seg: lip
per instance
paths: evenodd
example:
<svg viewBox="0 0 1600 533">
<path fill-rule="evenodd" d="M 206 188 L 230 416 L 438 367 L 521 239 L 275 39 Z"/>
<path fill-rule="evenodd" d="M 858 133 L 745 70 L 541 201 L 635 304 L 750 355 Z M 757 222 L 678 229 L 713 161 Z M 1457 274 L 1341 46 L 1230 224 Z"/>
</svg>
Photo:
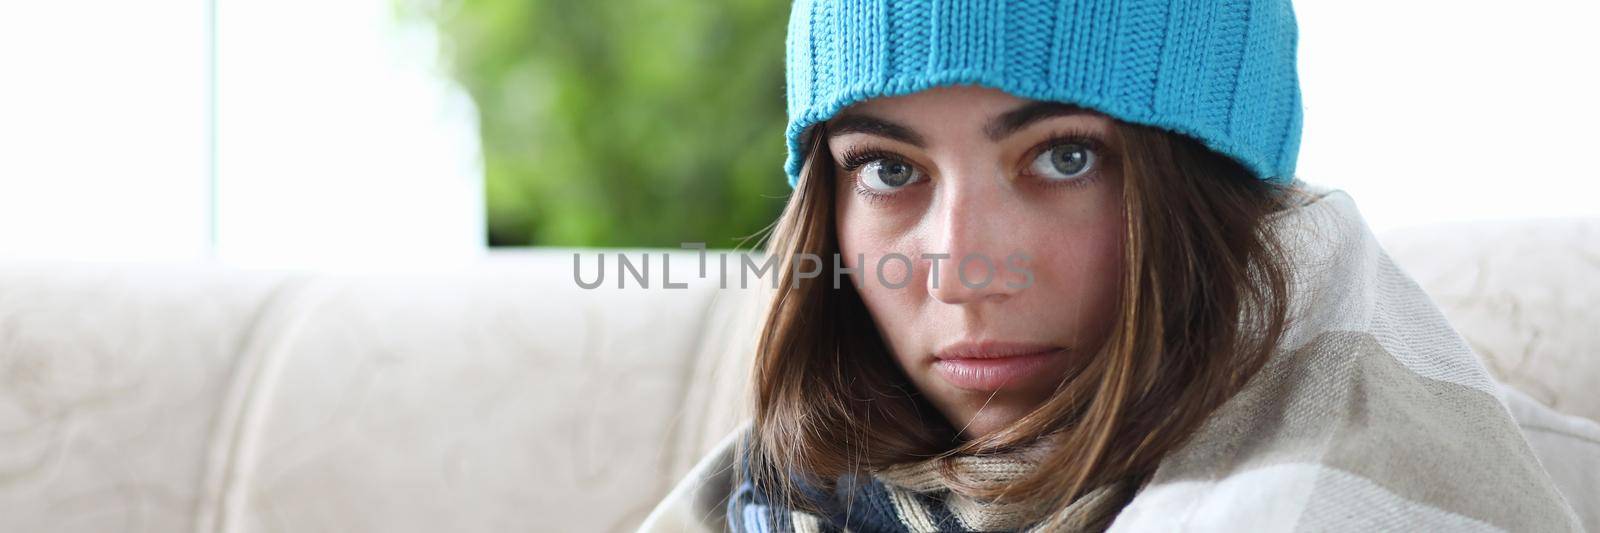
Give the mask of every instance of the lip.
<svg viewBox="0 0 1600 533">
<path fill-rule="evenodd" d="M 997 341 L 962 341 L 941 349 L 934 354 L 933 369 L 952 385 L 958 388 L 976 391 L 995 391 L 1022 386 L 1038 380 L 1050 378 L 1051 373 L 1041 371 L 1050 366 L 1067 350 L 1063 347 L 1036 343 Z"/>
</svg>

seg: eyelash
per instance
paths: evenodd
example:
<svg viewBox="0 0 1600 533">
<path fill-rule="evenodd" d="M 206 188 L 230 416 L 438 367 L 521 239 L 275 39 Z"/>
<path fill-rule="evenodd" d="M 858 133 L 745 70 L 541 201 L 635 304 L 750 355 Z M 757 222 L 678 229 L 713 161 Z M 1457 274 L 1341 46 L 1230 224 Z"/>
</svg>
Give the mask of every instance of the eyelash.
<svg viewBox="0 0 1600 533">
<path fill-rule="evenodd" d="M 1085 130 L 1068 128 L 1056 132 L 1048 139 L 1029 152 L 1026 160 L 1031 168 L 1031 162 L 1035 160 L 1046 151 L 1063 144 L 1077 144 L 1085 147 L 1095 154 L 1095 167 L 1092 172 L 1077 179 L 1047 183 L 1048 187 L 1077 188 L 1087 186 L 1097 181 L 1104 167 L 1099 166 L 1115 160 L 1106 144 Z"/>
<path fill-rule="evenodd" d="M 867 164 L 880 159 L 895 159 L 910 165 L 906 158 L 891 151 L 875 148 L 853 147 L 845 151 L 840 158 L 840 165 L 849 175 L 849 180 L 856 193 L 870 201 L 883 201 L 895 193 L 879 193 L 861 185 L 856 171 Z M 1095 153 L 1097 164 L 1105 164 L 1105 161 L 1114 159 L 1105 144 L 1093 135 L 1081 129 L 1067 128 L 1058 131 L 1029 151 L 1025 160 L 1031 163 L 1046 151 L 1064 144 L 1078 144 L 1086 147 Z M 1096 181 L 1101 171 L 1098 169 L 1082 178 L 1046 184 L 1050 187 L 1076 188 L 1086 186 Z"/>
<path fill-rule="evenodd" d="M 849 184 L 856 194 L 870 203 L 877 204 L 889 200 L 892 193 L 882 193 L 874 191 L 860 183 L 860 179 L 857 170 L 869 163 L 881 159 L 893 159 L 902 161 L 909 165 L 905 158 L 886 150 L 871 148 L 852 147 L 845 152 L 840 159 L 840 164 L 849 176 Z"/>
</svg>

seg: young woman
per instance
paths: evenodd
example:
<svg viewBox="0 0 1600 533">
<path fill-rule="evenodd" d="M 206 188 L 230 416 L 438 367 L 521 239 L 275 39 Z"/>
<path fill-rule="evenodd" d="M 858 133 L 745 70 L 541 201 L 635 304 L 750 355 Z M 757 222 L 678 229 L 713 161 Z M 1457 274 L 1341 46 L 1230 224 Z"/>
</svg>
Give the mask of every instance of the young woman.
<svg viewBox="0 0 1600 533">
<path fill-rule="evenodd" d="M 755 357 L 751 422 L 693 472 L 646 524 L 646 529 L 727 528 L 739 531 L 875 531 L 1419 529 L 1564 530 L 1581 527 L 1498 399 L 1497 387 L 1428 300 L 1378 249 L 1347 196 L 1293 178 L 1302 115 L 1295 66 L 1295 22 L 1288 1 L 799 1 L 794 4 L 788 41 L 789 179 L 795 190 L 767 248 L 784 263 Z"/>
</svg>

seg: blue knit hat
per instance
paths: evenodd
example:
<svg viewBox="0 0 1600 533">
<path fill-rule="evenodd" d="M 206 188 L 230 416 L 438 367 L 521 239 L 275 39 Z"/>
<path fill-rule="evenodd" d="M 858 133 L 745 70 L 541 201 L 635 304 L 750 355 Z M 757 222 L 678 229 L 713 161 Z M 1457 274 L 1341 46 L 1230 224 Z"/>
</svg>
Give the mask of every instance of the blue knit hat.
<svg viewBox="0 0 1600 533">
<path fill-rule="evenodd" d="M 939 85 L 966 84 L 992 87 L 1022 98 L 1070 103 L 1097 110 L 1117 119 L 1186 134 L 1241 163 L 1262 180 L 1292 181 L 1301 135 L 1302 109 L 1296 63 L 1297 28 L 1290 0 L 794 0 L 788 25 L 786 64 L 788 124 L 786 170 L 791 187 L 797 183 L 807 127 L 830 118 L 849 104 L 875 97 L 904 95 Z"/>
</svg>

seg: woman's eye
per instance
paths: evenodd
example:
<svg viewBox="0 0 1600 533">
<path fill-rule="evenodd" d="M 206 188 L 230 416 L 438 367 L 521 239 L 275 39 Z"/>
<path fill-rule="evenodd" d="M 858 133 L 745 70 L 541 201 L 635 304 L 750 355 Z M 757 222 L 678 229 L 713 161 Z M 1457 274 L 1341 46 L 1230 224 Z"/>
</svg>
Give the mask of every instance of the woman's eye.
<svg viewBox="0 0 1600 533">
<path fill-rule="evenodd" d="M 871 161 L 861 167 L 858 171 L 858 181 L 865 187 L 874 191 L 883 192 L 892 191 L 920 180 L 921 176 L 910 164 L 898 160 L 882 158 Z"/>
<path fill-rule="evenodd" d="M 1094 151 L 1085 145 L 1076 143 L 1067 143 L 1057 145 L 1042 153 L 1032 162 L 1032 170 L 1040 176 L 1049 180 L 1068 180 L 1078 178 L 1090 172 L 1096 162 L 1096 156 Z"/>
</svg>

